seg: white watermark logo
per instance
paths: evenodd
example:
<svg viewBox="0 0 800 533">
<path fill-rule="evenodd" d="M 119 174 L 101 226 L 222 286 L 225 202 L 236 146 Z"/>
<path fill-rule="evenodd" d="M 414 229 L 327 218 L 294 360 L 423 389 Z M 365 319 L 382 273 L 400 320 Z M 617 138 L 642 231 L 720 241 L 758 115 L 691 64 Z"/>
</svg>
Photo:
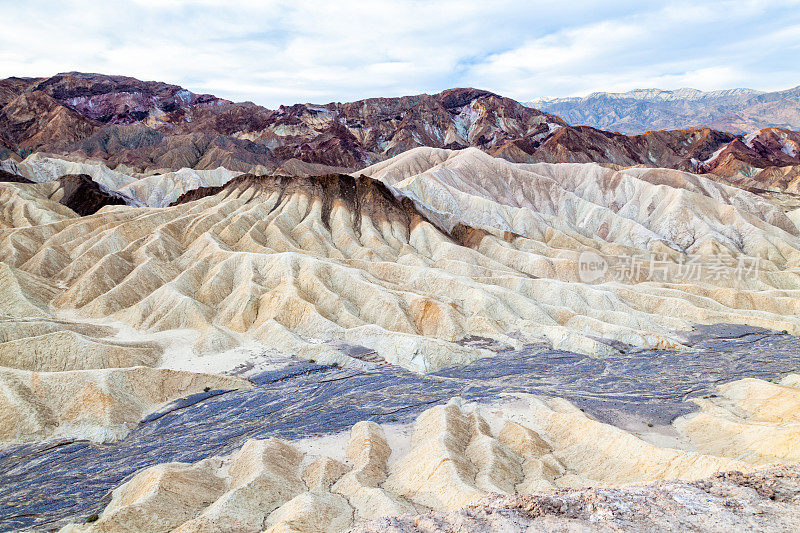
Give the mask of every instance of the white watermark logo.
<svg viewBox="0 0 800 533">
<path fill-rule="evenodd" d="M 635 283 L 653 281 L 672 283 L 723 282 L 758 278 L 761 268 L 761 260 L 757 257 L 753 258 L 741 256 L 737 258 L 716 256 L 707 258 L 681 256 L 677 258 L 657 254 L 642 256 L 602 256 L 592 251 L 585 251 L 580 254 L 577 265 L 578 279 L 584 283 L 599 283 L 613 281 L 625 283 Z"/>
<path fill-rule="evenodd" d="M 585 251 L 580 254 L 578 264 L 578 276 L 581 282 L 586 283 L 591 283 L 603 280 L 608 270 L 608 263 L 604 258 L 593 252 Z"/>
</svg>

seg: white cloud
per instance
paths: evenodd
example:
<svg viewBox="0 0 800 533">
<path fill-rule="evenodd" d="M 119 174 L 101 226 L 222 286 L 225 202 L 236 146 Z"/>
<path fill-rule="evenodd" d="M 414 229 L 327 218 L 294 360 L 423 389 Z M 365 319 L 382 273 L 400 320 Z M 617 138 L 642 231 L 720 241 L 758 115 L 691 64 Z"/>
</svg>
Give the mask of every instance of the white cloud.
<svg viewBox="0 0 800 533">
<path fill-rule="evenodd" d="M 107 2 L 34 0 L 24 3 L 0 0 L 4 21 L 0 39 L 0 76 L 41 76 L 71 70 L 124 74 L 179 84 L 197 92 L 209 92 L 236 100 L 252 100 L 271 107 L 302 101 L 332 101 L 437 91 L 454 86 L 478 86 L 520 99 L 541 95 L 585 94 L 595 90 L 624 90 L 645 86 L 672 88 L 687 85 L 708 89 L 742 86 L 769 89 L 800 85 L 800 62 L 793 60 L 800 48 L 800 2 L 731 1 L 654 3 L 629 0 L 601 3 L 585 0 L 569 2 L 500 0 L 496 2 L 399 0 L 394 2 L 252 1 L 140 0 Z"/>
</svg>

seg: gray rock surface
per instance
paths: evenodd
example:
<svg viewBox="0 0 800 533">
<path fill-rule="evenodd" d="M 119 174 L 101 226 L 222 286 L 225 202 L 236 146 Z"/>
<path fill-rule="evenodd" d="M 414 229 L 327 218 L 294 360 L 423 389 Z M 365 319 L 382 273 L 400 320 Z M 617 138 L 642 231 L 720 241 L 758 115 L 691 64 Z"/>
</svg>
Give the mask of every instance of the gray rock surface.
<svg viewBox="0 0 800 533">
<path fill-rule="evenodd" d="M 697 531 L 726 533 L 738 531 L 763 532 L 795 532 L 800 524 L 800 466 L 794 465 L 769 468 L 752 473 L 727 472 L 694 482 L 669 481 L 617 489 L 603 488 L 559 491 L 508 497 L 490 496 L 478 503 L 454 512 L 384 518 L 371 521 L 350 531 L 361 533 L 375 532 L 390 533 L 447 531 L 452 532 L 600 532 L 645 531 L 652 532 Z"/>
<path fill-rule="evenodd" d="M 618 356 L 596 359 L 573 353 L 540 347 L 498 353 L 493 357 L 423 376 L 394 366 L 376 364 L 359 369 L 299 363 L 255 377 L 256 387 L 248 390 L 206 392 L 193 395 L 145 418 L 122 442 L 103 446 L 83 441 L 53 441 L 0 448 L 0 531 L 28 529 L 53 530 L 68 522 L 82 522 L 88 515 L 99 512 L 109 503 L 111 491 L 143 469 L 165 461 L 195 462 L 211 456 L 232 453 L 249 439 L 275 437 L 290 440 L 315 435 L 343 432 L 362 419 L 382 423 L 410 422 L 423 411 L 458 395 L 468 401 L 494 402 L 503 394 L 518 392 L 564 397 L 601 421 L 636 430 L 650 423 L 660 427 L 698 407 L 687 400 L 714 393 L 718 384 L 749 376 L 770 380 L 800 369 L 800 338 L 753 328 L 719 326 L 704 329 L 705 340 L 694 339 L 692 348 L 684 351 L 633 350 Z"/>
</svg>

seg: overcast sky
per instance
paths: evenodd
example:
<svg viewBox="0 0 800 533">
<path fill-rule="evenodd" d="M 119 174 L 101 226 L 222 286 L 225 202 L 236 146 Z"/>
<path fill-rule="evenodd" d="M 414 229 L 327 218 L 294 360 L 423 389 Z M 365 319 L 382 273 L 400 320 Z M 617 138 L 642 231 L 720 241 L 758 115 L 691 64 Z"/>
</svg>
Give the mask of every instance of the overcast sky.
<svg viewBox="0 0 800 533">
<path fill-rule="evenodd" d="M 69 70 L 118 74 L 179 84 L 195 92 L 207 92 L 237 101 L 248 100 L 271 107 L 298 102 L 349 101 L 369 97 L 437 92 L 449 87 L 466 86 L 485 88 L 522 101 L 537 96 L 567 96 L 650 87 L 670 89 L 688 86 L 704 90 L 738 87 L 772 90 L 800 86 L 800 0 L 698 2 L 658 1 L 445 1 L 237 1 L 148 0 L 89 2 L 62 0 L 1 0 L 0 76 L 46 76 Z"/>
</svg>

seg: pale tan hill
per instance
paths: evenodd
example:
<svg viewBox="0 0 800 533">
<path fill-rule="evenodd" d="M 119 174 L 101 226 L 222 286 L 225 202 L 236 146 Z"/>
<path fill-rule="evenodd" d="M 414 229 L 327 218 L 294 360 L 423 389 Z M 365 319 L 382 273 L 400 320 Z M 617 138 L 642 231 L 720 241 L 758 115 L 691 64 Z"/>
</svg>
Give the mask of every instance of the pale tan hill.
<svg viewBox="0 0 800 533">
<path fill-rule="evenodd" d="M 77 217 L 75 212 L 55 200 L 49 199 L 43 189 L 29 186 L 20 186 L 16 183 L 0 182 L 0 209 L 3 213 L 0 217 L 0 229 L 15 228 L 32 225 L 48 224 L 52 222 L 61 221 Z"/>
<path fill-rule="evenodd" d="M 55 318 L 52 301 L 63 289 L 52 279 L 56 272 L 45 270 L 33 274 L 8 266 L 13 257 L 4 255 L 0 265 L 0 407 L 0 443 L 20 442 L 58 437 L 107 441 L 121 438 L 147 414 L 168 401 L 211 388 L 245 388 L 251 385 L 246 380 L 158 368 L 163 349 L 161 344 L 144 340 L 117 339 L 115 328 L 79 321 Z M 49 224 L 82 219 L 71 210 L 41 193 L 51 184 L 0 184 L 0 198 L 5 199 L 0 234 L 5 236 L 10 228 L 36 227 L 45 231 Z M 41 249 L 40 256 L 52 260 L 67 254 L 61 249 Z"/>
<path fill-rule="evenodd" d="M 0 161 L 0 172 L 7 172 L 10 179 L 22 179 L 40 183 L 58 181 L 61 177 L 69 175 L 86 175 L 106 189 L 116 192 L 127 199 L 130 205 L 139 206 L 164 207 L 173 203 L 184 193 L 200 188 L 217 187 L 244 173 L 221 167 L 213 169 L 197 170 L 185 167 L 174 170 L 151 171 L 145 174 L 136 172 L 123 165 L 112 170 L 102 162 L 76 159 L 72 160 L 50 156 L 40 153 L 35 153 L 18 162 L 11 160 Z M 250 173 L 261 175 L 269 174 L 307 177 L 349 171 L 345 168 L 305 162 L 298 159 L 289 159 L 274 171 L 258 166 L 250 167 Z"/>
<path fill-rule="evenodd" d="M 56 437 L 72 439 L 87 439 L 99 442 L 115 441 L 124 437 L 144 416 L 170 400 L 207 390 L 246 388 L 250 386 L 248 381 L 236 378 L 187 372 L 182 372 L 137 366 L 129 368 L 54 372 L 34 372 L 0 367 L 0 442 L 24 442 Z"/>
<path fill-rule="evenodd" d="M 700 411 L 675 420 L 675 425 L 681 433 L 688 436 L 694 448 L 710 454 L 727 456 L 750 462 L 775 462 L 800 461 L 800 453 L 795 446 L 800 440 L 800 397 L 797 393 L 800 377 L 794 374 L 786 377 L 777 384 L 751 378 L 735 381 L 721 386 L 716 396 L 693 400 L 700 406 Z"/>
<path fill-rule="evenodd" d="M 9 332 L 20 329 L 20 323 L 11 322 L 2 326 L 2 334 L 7 338 L 0 346 L 0 366 L 35 371 L 55 372 L 63 371 L 130 367 L 135 366 L 157 366 L 161 350 L 157 345 L 142 343 L 126 343 L 83 335 L 70 329 L 46 331 L 47 322 L 42 321 L 29 328 L 28 335 L 8 341 Z"/>
<path fill-rule="evenodd" d="M 680 345 L 674 330 L 690 328 L 693 322 L 734 322 L 795 331 L 798 281 L 794 266 L 800 257 L 796 227 L 780 210 L 754 195 L 686 173 L 651 169 L 612 170 L 594 165 L 515 165 L 474 150 L 455 152 L 417 150 L 367 171 L 394 185 L 399 193 L 415 200 L 417 207 L 367 178 L 238 178 L 215 194 L 171 208 L 110 210 L 87 217 L 5 232 L 0 243 L 7 265 L 40 279 L 52 279 L 57 295 L 45 301 L 59 310 L 75 310 L 84 318 L 117 320 L 151 333 L 187 327 L 202 332 L 194 348 L 204 354 L 238 345 L 237 334 L 264 342 L 289 355 L 344 363 L 350 359 L 334 346 L 337 340 L 374 349 L 384 360 L 421 372 L 465 362 L 486 354 L 459 344 L 469 336 L 488 337 L 503 345 L 519 346 L 520 342 L 546 342 L 560 348 L 598 355 L 614 352 L 607 342 L 618 341 L 636 346 Z M 634 254 L 657 260 L 666 277 L 649 280 L 646 268 L 635 278 L 596 284 L 580 283 L 579 261 L 587 251 L 612 264 Z M 718 257 L 726 260 L 698 280 L 681 277 L 682 261 Z M 738 280 L 737 260 L 760 260 L 758 272 Z"/>
<path fill-rule="evenodd" d="M 156 207 L 163 207 L 171 204 L 185 192 L 203 187 L 221 186 L 242 173 L 230 171 L 224 168 L 219 168 L 212 170 L 195 170 L 184 168 L 177 171 L 147 176 L 138 176 L 137 180 L 117 189 L 121 193 L 128 195 L 145 205 Z"/>
<path fill-rule="evenodd" d="M 477 149 L 454 151 L 419 148 L 391 160 L 367 168 L 355 174 L 371 176 L 397 188 L 435 215 L 438 221 L 450 228 L 459 223 L 488 230 L 507 231 L 533 238 L 541 238 L 548 227 L 570 235 L 584 236 L 598 243 L 608 242 L 642 249 L 667 248 L 678 251 L 696 252 L 709 242 L 730 249 L 730 253 L 757 254 L 756 248 L 764 247 L 765 229 L 775 227 L 793 236 L 799 235 L 793 223 L 772 203 L 737 188 L 723 185 L 701 176 L 667 169 L 632 168 L 617 171 L 594 164 L 516 164 L 492 157 Z M 693 229 L 693 239 L 686 234 L 687 227 Z"/>
<path fill-rule="evenodd" d="M 102 163 L 94 161 L 74 161 L 62 158 L 53 157 L 38 152 L 30 155 L 22 161 L 7 160 L 2 162 L 2 170 L 23 176 L 35 182 L 45 182 L 54 181 L 63 175 L 76 174 L 83 174 L 91 176 L 94 181 L 110 189 L 117 189 L 135 181 L 136 178 L 121 171 L 112 170 Z"/>
<path fill-rule="evenodd" d="M 68 381 L 72 372 L 148 366 L 182 371 L 201 360 L 214 360 L 220 352 L 255 342 L 282 356 L 367 366 L 373 363 L 353 359 L 345 345 L 366 348 L 380 360 L 423 373 L 493 355 L 467 341 L 478 336 L 497 347 L 540 343 L 597 357 L 616 353 L 620 346 L 681 348 L 682 334 L 696 323 L 735 323 L 800 332 L 797 265 L 800 260 L 798 229 L 781 210 L 756 195 L 681 171 L 642 168 L 615 170 L 592 164 L 514 164 L 473 149 L 462 152 L 419 148 L 364 171 L 376 178 L 333 175 L 309 178 L 241 175 L 218 187 L 197 188 L 182 194 L 178 204 L 163 208 L 107 206 L 91 216 L 79 217 L 59 204 L 29 191 L 40 185 L 4 184 L 0 189 L 8 198 L 0 220 L 1 363 L 28 372 L 50 372 Z M 174 197 L 180 189 L 154 178 L 139 180 L 144 196 Z M 586 257 L 607 267 L 602 277 L 586 279 L 582 270 Z M 165 354 L 164 338 L 186 339 L 185 352 Z M 204 367 L 228 372 L 242 362 L 228 356 Z M 633 257 L 639 258 L 636 268 L 617 278 L 614 270 Z M 178 386 L 162 396 L 175 398 L 187 391 Z M 137 333 L 121 336 L 121 327 Z"/>
<path fill-rule="evenodd" d="M 741 476 L 773 461 L 788 462 L 800 460 L 796 445 L 800 424 L 792 413 L 800 400 L 796 376 L 787 377 L 796 386 L 780 385 L 753 379 L 735 381 L 720 388 L 734 422 L 720 424 L 717 405 L 706 401 L 690 422 L 637 435 L 594 420 L 566 401 L 523 395 L 494 405 L 468 404 L 457 398 L 423 412 L 411 427 L 359 422 L 347 433 L 328 439 L 325 448 L 313 439 L 289 443 L 277 439 L 251 440 L 229 457 L 207 459 L 194 464 L 164 463 L 141 471 L 117 489 L 97 522 L 83 526 L 68 526 L 64 531 L 288 531 L 342 531 L 375 519 L 435 512 L 451 512 L 477 503 L 490 495 L 536 494 L 538 498 L 563 496 L 567 489 L 619 487 L 664 480 L 692 481 L 730 470 Z M 679 445 L 687 436 L 705 449 L 710 441 L 718 445 L 712 454 Z M 667 522 L 681 520 L 682 513 L 674 509 L 652 519 Z M 571 524 L 589 524 L 614 520 L 614 514 Z M 673 434 L 668 444 L 655 444 L 665 434 Z M 684 489 L 682 502 L 696 498 Z"/>
</svg>

